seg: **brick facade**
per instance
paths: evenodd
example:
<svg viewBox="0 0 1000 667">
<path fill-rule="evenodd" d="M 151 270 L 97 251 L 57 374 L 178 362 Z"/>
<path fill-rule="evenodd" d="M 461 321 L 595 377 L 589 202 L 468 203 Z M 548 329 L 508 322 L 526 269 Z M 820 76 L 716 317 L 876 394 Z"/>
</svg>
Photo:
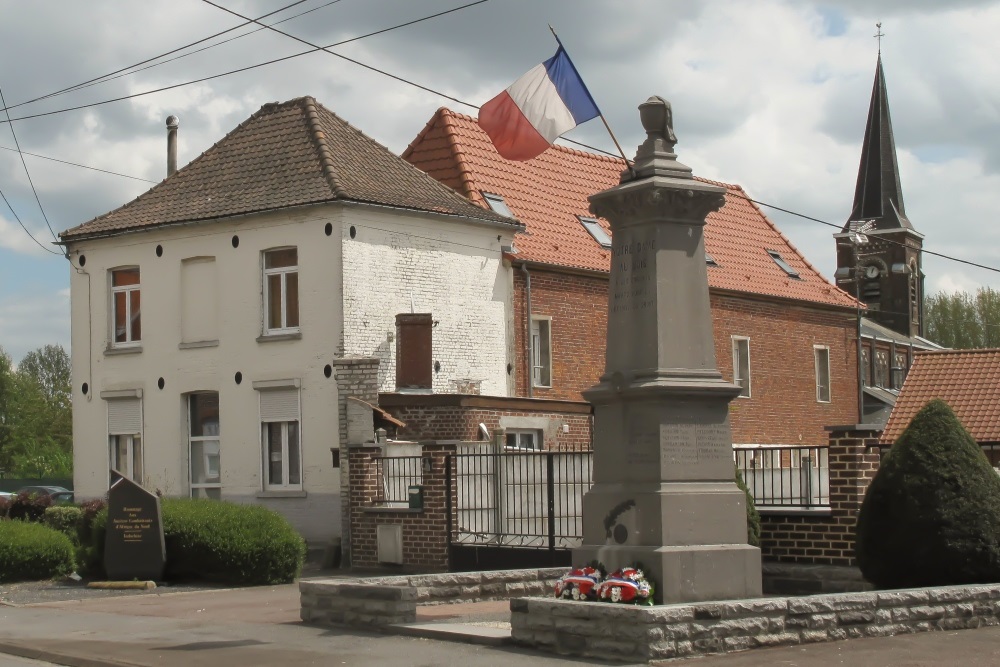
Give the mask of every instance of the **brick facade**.
<svg viewBox="0 0 1000 667">
<path fill-rule="evenodd" d="M 856 322 L 854 312 L 716 291 L 710 294 L 717 367 L 725 379 L 733 379 L 732 336 L 750 338 L 751 397 L 734 399 L 729 409 L 734 442 L 744 444 L 826 444 L 826 425 L 858 422 L 855 333 Z M 608 276 L 533 268 L 529 269 L 531 289 L 531 314 L 536 317 L 551 317 L 552 359 L 552 388 L 533 387 L 532 397 L 580 401 L 582 391 L 596 384 L 604 369 L 606 344 Z M 526 281 L 523 271 L 514 267 L 514 333 L 516 389 L 519 396 L 527 396 L 526 337 Z M 829 348 L 831 401 L 823 403 L 817 401 L 814 345 Z"/>
<path fill-rule="evenodd" d="M 846 427 L 831 429 L 829 446 L 830 510 L 824 514 L 812 513 L 804 515 L 761 515 L 761 549 L 764 559 L 783 562 L 841 565 L 854 565 L 854 538 L 857 516 L 865 493 L 879 466 L 878 432 L 869 430 L 857 431 Z"/>
</svg>

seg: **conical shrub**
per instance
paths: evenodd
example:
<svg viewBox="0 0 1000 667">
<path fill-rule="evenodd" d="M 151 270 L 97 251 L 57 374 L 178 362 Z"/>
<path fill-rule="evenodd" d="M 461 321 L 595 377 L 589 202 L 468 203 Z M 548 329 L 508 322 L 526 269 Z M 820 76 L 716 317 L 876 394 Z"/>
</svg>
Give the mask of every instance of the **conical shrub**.
<svg viewBox="0 0 1000 667">
<path fill-rule="evenodd" d="M 863 576 L 879 588 L 901 588 L 1000 581 L 1000 480 L 982 451 L 945 402 L 935 400 L 928 403 L 914 418 L 885 457 L 865 496 L 857 521 L 856 556 Z"/>
</svg>

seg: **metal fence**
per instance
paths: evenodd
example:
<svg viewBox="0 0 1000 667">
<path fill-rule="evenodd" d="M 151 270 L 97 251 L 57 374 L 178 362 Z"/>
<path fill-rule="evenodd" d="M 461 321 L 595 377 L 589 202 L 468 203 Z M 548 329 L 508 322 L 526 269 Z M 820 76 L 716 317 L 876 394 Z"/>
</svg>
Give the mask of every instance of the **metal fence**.
<svg viewBox="0 0 1000 667">
<path fill-rule="evenodd" d="M 407 507 L 409 503 L 408 488 L 413 485 L 421 485 L 423 481 L 422 456 L 390 456 L 386 457 L 375 457 L 373 461 L 376 475 L 379 485 L 372 503 L 392 507 Z"/>
<path fill-rule="evenodd" d="M 448 456 L 446 467 L 448 494 L 449 535 L 452 544 L 557 549 L 569 549 L 582 544 L 582 518 L 583 496 L 592 486 L 592 452 L 533 452 L 502 450 L 461 453 Z"/>
<path fill-rule="evenodd" d="M 829 507 L 830 500 L 828 447 L 822 446 L 749 446 L 733 445 L 736 463 L 753 498 L 756 507 L 785 507 L 806 508 Z"/>
</svg>

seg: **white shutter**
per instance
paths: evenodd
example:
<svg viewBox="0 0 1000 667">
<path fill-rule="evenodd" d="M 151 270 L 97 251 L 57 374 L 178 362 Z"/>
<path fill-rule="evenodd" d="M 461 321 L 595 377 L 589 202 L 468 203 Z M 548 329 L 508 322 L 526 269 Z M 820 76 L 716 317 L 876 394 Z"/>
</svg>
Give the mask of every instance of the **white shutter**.
<svg viewBox="0 0 1000 667">
<path fill-rule="evenodd" d="M 141 433 L 142 421 L 141 399 L 137 398 L 121 398 L 107 400 L 108 410 L 108 429 L 109 435 L 136 435 Z"/>
<path fill-rule="evenodd" d="M 284 388 L 265 389 L 259 390 L 260 398 L 260 417 L 262 422 L 274 422 L 295 421 L 299 420 L 299 390 L 295 387 L 286 387 Z"/>
</svg>

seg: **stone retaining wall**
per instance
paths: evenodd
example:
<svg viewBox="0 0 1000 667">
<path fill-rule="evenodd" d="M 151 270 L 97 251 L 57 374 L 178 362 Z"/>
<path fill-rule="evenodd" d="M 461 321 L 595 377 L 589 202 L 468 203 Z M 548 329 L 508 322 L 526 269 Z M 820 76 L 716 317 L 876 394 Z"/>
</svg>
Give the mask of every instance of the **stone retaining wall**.
<svg viewBox="0 0 1000 667">
<path fill-rule="evenodd" d="M 301 617 L 303 621 L 323 625 L 348 625 L 381 626 L 398 623 L 416 622 L 416 606 L 546 595 L 551 592 L 557 579 L 565 572 L 565 568 L 550 568 L 481 572 L 392 576 L 355 580 L 333 579 L 300 581 Z"/>
<path fill-rule="evenodd" d="M 518 599 L 510 601 L 513 642 L 549 652 L 607 660 L 644 661 L 739 651 L 756 648 L 940 630 L 954 630 L 998 625 L 1000 610 L 1000 584 L 875 592 L 640 607 L 546 599 Z"/>
</svg>

